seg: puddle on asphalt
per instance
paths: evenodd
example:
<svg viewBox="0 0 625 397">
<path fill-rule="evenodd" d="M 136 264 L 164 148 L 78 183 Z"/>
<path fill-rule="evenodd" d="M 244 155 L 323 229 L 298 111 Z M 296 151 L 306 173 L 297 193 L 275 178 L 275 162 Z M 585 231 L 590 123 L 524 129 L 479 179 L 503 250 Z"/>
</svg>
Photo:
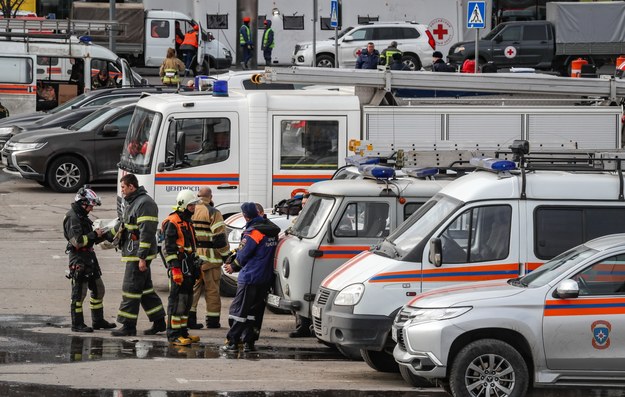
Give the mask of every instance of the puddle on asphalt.
<svg viewBox="0 0 625 397">
<path fill-rule="evenodd" d="M 175 347 L 166 342 L 141 340 L 93 337 L 82 334 L 78 336 L 63 334 L 33 332 L 23 328 L 46 327 L 54 327 L 64 319 L 41 316 L 0 316 L 0 364 L 29 363 L 61 363 L 95 360 L 174 358 L 234 359 L 238 358 L 252 360 L 277 359 L 286 359 L 312 361 L 317 360 L 346 360 L 341 354 L 325 347 L 313 348 L 285 348 L 275 349 L 270 347 L 260 346 L 256 352 L 247 353 L 241 352 L 230 353 L 220 352 L 220 345 L 198 343 L 187 347 Z"/>
</svg>

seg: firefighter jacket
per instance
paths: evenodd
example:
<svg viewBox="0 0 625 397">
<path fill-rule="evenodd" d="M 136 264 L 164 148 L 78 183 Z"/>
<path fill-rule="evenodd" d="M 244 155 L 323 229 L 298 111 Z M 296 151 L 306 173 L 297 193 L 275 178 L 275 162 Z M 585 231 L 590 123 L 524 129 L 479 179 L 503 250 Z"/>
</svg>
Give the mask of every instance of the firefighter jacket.
<svg viewBox="0 0 625 397">
<path fill-rule="evenodd" d="M 107 239 L 113 239 L 116 235 L 119 239 L 119 243 L 122 253 L 122 262 L 130 262 L 139 261 L 139 259 L 152 260 L 156 258 L 157 252 L 156 233 L 158 226 L 158 209 L 157 205 L 154 201 L 147 193 L 142 185 L 137 190 L 126 197 L 126 205 L 123 212 L 121 220 L 107 234 Z"/>
<path fill-rule="evenodd" d="M 96 244 L 104 240 L 102 237 L 98 238 L 97 234 L 93 229 L 93 224 L 86 211 L 79 202 L 73 202 L 63 221 L 64 235 L 68 242 L 67 250 L 69 254 L 69 265 L 82 268 L 79 272 L 87 276 L 95 275 L 99 276 L 100 272 L 99 265 L 93 247 Z"/>
<path fill-rule="evenodd" d="M 228 254 L 229 250 L 226 233 L 226 229 L 222 214 L 209 203 L 203 202 L 200 204 L 196 205 L 195 211 L 192 217 L 193 227 L 195 231 L 197 243 L 197 253 L 202 261 L 201 271 L 220 267 L 223 262 L 223 258 Z"/>
<path fill-rule="evenodd" d="M 194 254 L 196 249 L 195 234 L 191 221 L 191 212 L 185 210 L 182 212 L 177 211 L 172 213 L 162 222 L 161 229 L 164 236 L 163 251 L 165 259 L 168 269 L 175 268 L 181 268 L 185 274 L 190 274 L 194 267 Z M 185 263 L 187 268 L 185 269 Z"/>
<path fill-rule="evenodd" d="M 241 267 L 237 280 L 239 284 L 265 284 L 271 282 L 273 275 L 273 262 L 278 240 L 278 236 L 280 232 L 280 228 L 268 219 L 258 216 L 247 223 L 241 238 L 241 242 L 236 254 L 234 261 L 235 266 Z"/>
</svg>

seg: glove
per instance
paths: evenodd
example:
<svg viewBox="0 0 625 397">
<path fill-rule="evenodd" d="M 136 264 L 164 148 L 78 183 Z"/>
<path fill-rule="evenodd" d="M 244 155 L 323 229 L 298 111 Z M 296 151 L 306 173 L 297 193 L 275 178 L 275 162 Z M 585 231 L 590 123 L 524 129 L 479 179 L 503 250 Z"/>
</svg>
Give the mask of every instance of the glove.
<svg viewBox="0 0 625 397">
<path fill-rule="evenodd" d="M 180 286 L 182 284 L 183 280 L 183 276 L 180 268 L 172 268 L 171 271 L 172 277 L 172 281 L 176 284 Z"/>
</svg>

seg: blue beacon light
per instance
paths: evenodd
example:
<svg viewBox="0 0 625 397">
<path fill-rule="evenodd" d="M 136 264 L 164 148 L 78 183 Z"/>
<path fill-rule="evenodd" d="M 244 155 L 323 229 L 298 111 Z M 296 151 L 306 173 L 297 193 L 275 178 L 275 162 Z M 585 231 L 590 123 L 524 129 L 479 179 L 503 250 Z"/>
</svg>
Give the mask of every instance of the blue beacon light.
<svg viewBox="0 0 625 397">
<path fill-rule="evenodd" d="M 365 164 L 358 167 L 359 171 L 366 177 L 369 177 L 377 179 L 389 179 L 395 177 L 395 171 L 393 168 L 389 167 L 369 164 Z"/>
<path fill-rule="evenodd" d="M 513 170 L 517 168 L 515 161 L 496 159 L 497 158 L 479 157 L 475 157 L 470 160 L 470 164 L 478 168 L 494 171 L 504 171 Z"/>
</svg>

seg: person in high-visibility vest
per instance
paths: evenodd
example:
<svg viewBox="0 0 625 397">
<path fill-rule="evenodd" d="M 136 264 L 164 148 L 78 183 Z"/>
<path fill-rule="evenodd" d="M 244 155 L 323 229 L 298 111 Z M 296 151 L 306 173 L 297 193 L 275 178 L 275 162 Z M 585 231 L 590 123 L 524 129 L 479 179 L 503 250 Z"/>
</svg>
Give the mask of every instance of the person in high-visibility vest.
<svg viewBox="0 0 625 397">
<path fill-rule="evenodd" d="M 274 33 L 273 29 L 271 28 L 272 22 L 269 20 L 265 20 L 264 23 L 265 29 L 262 40 L 262 44 L 263 56 L 266 62 L 266 66 L 270 66 L 271 62 L 272 51 L 275 46 Z"/>
<path fill-rule="evenodd" d="M 185 78 L 190 72 L 193 59 L 196 55 L 198 47 L 198 35 L 199 27 L 196 23 L 185 35 L 183 42 L 181 44 L 180 48 L 183 54 L 185 65 Z"/>
<path fill-rule="evenodd" d="M 402 55 L 402 51 L 401 51 L 397 48 L 398 44 L 396 41 L 392 41 L 388 47 L 382 51 L 381 55 L 380 56 L 380 64 L 382 64 L 389 68 L 391 63 L 393 59 L 393 55 L 396 53 L 400 54 L 400 56 Z"/>
<path fill-rule="evenodd" d="M 249 62 L 252 57 L 252 53 L 254 48 L 252 38 L 251 31 L 249 26 L 250 22 L 250 17 L 243 17 L 243 24 L 240 29 L 240 45 L 243 51 L 243 59 L 241 63 L 243 70 L 250 69 Z"/>
</svg>

